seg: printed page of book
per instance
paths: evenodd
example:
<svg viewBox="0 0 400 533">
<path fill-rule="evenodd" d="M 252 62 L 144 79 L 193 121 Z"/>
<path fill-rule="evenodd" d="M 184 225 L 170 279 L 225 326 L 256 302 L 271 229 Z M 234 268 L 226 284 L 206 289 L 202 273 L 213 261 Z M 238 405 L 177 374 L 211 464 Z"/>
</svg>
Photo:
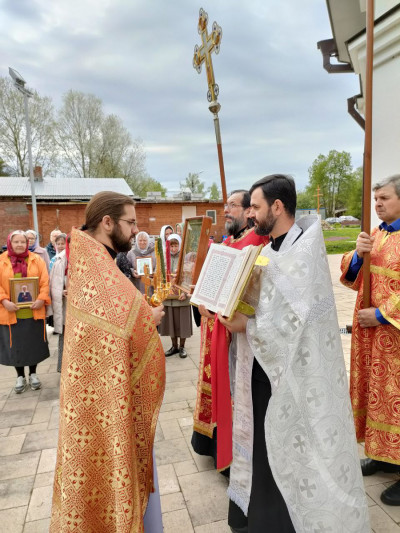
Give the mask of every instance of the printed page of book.
<svg viewBox="0 0 400 533">
<path fill-rule="evenodd" d="M 246 286 L 254 266 L 256 260 L 260 252 L 259 247 L 250 246 L 245 248 L 246 254 L 243 258 L 241 267 L 235 283 L 234 283 L 224 310 L 223 315 L 229 317 L 234 309 L 242 293 Z"/>
<path fill-rule="evenodd" d="M 227 302 L 238 273 L 241 268 L 242 260 L 246 252 L 225 246 L 216 244 L 211 244 L 210 248 L 191 298 L 191 302 L 198 305 L 202 304 L 211 311 L 215 312 L 224 311 Z"/>
</svg>

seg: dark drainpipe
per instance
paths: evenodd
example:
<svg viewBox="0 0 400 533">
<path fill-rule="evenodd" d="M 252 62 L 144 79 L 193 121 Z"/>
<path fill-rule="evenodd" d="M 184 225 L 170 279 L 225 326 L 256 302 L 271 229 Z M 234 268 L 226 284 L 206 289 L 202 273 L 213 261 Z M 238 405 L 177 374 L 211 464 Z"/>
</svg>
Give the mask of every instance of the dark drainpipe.
<svg viewBox="0 0 400 533">
<path fill-rule="evenodd" d="M 329 74 L 334 73 L 343 73 L 354 72 L 352 67 L 349 63 L 333 64 L 331 62 L 331 57 L 338 58 L 338 52 L 335 41 L 332 39 L 322 40 L 317 43 L 317 46 L 321 51 L 323 58 L 323 67 Z M 358 112 L 356 108 L 356 99 L 362 95 L 355 95 L 347 100 L 348 106 L 348 112 L 352 117 L 360 126 L 361 128 L 365 129 L 365 120 Z"/>
</svg>

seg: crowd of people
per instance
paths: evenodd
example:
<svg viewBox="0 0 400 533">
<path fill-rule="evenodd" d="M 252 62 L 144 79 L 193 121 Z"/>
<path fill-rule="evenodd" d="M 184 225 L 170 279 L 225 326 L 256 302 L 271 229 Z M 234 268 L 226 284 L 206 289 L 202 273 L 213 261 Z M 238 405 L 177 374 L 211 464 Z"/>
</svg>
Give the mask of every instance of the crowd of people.
<svg viewBox="0 0 400 533">
<path fill-rule="evenodd" d="M 355 250 L 343 256 L 341 283 L 358 292 L 354 316 L 349 394 L 332 286 L 319 218 L 313 215 L 295 220 L 297 194 L 292 177 L 276 174 L 262 178 L 248 190 L 233 190 L 224 207 L 227 237 L 223 245 L 239 249 L 261 245 L 265 266 L 257 266 L 246 294 L 256 313 L 251 317 L 236 311 L 230 320 L 201 306 L 201 340 L 198 388 L 192 445 L 197 453 L 214 457 L 216 468 L 229 478 L 229 525 L 233 533 L 257 533 L 267 529 L 272 533 L 319 531 L 370 532 L 367 503 L 362 477 L 380 472 L 400 472 L 400 418 L 398 404 L 400 393 L 400 269 L 398 244 L 400 232 L 400 174 L 381 181 L 374 186 L 376 213 L 382 222 L 370 235 L 360 232 Z M 190 296 L 173 285 L 182 243 L 182 225 L 161 227 L 162 254 L 172 277 L 172 289 L 162 304 L 152 308 L 143 296 L 149 289 L 151 276 L 157 267 L 158 242 L 138 227 L 133 199 L 116 193 L 106 192 L 95 195 L 87 206 L 85 224 L 68 235 L 52 231 L 50 245 L 41 249 L 36 232 L 15 230 L 8 236 L 7 249 L 0 257 L 0 363 L 17 368 L 16 393 L 41 387 L 36 366 L 49 356 L 45 319 L 51 314 L 54 331 L 59 334 L 59 368 L 61 372 L 60 427 L 50 532 L 69 531 L 71 524 L 82 531 L 163 532 L 154 447 L 155 428 L 165 388 L 165 357 L 186 357 L 185 340 L 193 334 Z M 364 284 L 363 261 L 367 252 L 371 258 L 371 305 L 365 309 L 361 298 Z M 388 505 L 400 505 L 400 481 L 382 491 L 381 500 Z M 357 441 L 365 440 L 366 459 L 358 460 Z M 171 347 L 164 353 L 159 335 L 171 337 Z M 147 259 L 151 270 L 143 277 L 140 259 Z M 37 278 L 37 285 L 28 283 L 27 278 Z M 29 367 L 28 383 L 24 367 Z"/>
</svg>

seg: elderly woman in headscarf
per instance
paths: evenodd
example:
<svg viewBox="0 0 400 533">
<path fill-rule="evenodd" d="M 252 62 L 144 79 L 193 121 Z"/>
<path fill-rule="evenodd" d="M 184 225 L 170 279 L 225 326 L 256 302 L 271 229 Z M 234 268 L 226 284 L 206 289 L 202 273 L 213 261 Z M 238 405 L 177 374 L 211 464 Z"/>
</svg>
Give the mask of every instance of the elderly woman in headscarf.
<svg viewBox="0 0 400 533">
<path fill-rule="evenodd" d="M 154 273 L 156 265 L 155 248 L 155 244 L 150 239 L 149 235 L 144 231 L 140 231 L 135 238 L 135 246 L 127 253 L 127 258 L 130 263 L 134 286 L 143 294 L 145 293 L 145 287 L 141 279 L 141 275 L 138 274 L 137 261 L 138 259 L 151 257 L 152 261 L 152 268 Z"/>
<path fill-rule="evenodd" d="M 50 259 L 48 254 L 45 248 L 42 248 L 39 244 L 39 237 L 35 230 L 30 229 L 25 232 L 28 239 L 29 245 L 29 251 L 37 254 L 45 261 L 48 273 L 50 270 Z"/>
<path fill-rule="evenodd" d="M 45 317 L 45 306 L 50 304 L 49 291 L 49 278 L 45 262 L 36 254 L 28 251 L 28 240 L 25 233 L 20 229 L 9 234 L 7 241 L 7 251 L 0 256 L 0 364 L 15 367 L 18 375 L 14 391 L 18 394 L 24 392 L 27 386 L 24 367 L 29 365 L 29 384 L 32 390 L 41 389 L 41 383 L 36 372 L 37 364 L 49 357 L 49 350 L 46 336 Z M 10 278 L 38 277 L 38 294 L 35 301 L 23 308 L 18 307 L 11 299 L 10 288 Z"/>
<path fill-rule="evenodd" d="M 191 337 L 193 333 L 190 300 L 184 292 L 168 297 L 163 303 L 165 314 L 159 326 L 159 332 L 161 336 L 171 336 L 172 346 L 165 352 L 165 356 L 168 357 L 179 353 L 180 358 L 187 358 L 187 353 L 185 347 L 186 338 Z M 175 273 L 178 267 L 179 254 L 181 245 L 181 237 L 176 234 L 171 234 L 167 239 L 169 243 L 171 262 L 170 270 L 171 274 Z"/>
<path fill-rule="evenodd" d="M 184 223 L 182 222 L 175 224 L 175 233 L 181 237 L 182 239 L 183 237 Z"/>
</svg>

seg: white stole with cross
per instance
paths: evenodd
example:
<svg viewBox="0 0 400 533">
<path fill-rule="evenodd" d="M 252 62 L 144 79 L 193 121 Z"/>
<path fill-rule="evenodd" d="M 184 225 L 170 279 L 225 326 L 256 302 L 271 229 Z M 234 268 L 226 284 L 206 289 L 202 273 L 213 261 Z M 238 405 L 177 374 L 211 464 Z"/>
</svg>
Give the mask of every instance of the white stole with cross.
<svg viewBox="0 0 400 533">
<path fill-rule="evenodd" d="M 249 320 L 246 334 L 238 334 L 238 355 L 234 404 L 233 437 L 233 457 L 228 494 L 247 514 L 251 491 L 253 435 L 253 418 L 251 388 L 252 365 L 255 357 L 269 378 L 272 390 L 265 421 L 265 435 L 270 466 L 276 483 L 284 498 L 297 533 L 322 532 L 326 533 L 370 531 L 366 498 L 361 474 L 345 367 L 330 275 L 320 223 L 316 214 L 300 219 L 289 231 L 278 252 L 267 245 L 261 253 L 271 260 L 262 270 L 259 301 L 255 317 Z"/>
</svg>

